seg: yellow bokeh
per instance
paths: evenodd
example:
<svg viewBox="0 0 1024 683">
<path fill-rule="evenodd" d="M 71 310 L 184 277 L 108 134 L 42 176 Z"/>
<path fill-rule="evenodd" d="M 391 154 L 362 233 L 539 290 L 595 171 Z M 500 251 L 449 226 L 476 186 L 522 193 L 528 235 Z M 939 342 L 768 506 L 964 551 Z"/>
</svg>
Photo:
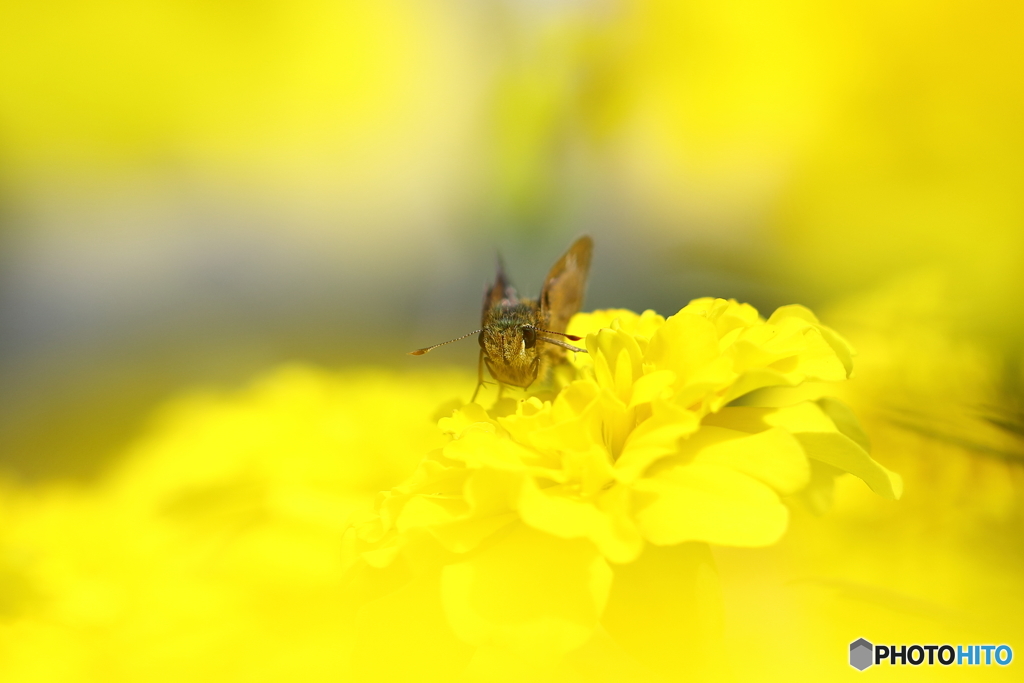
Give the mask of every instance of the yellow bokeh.
<svg viewBox="0 0 1024 683">
<path fill-rule="evenodd" d="M 131 447 L 123 467 L 92 487 L 56 486 L 24 491 L 10 484 L 3 488 L 0 538 L 0 679 L 13 681 L 220 680 L 287 680 L 297 675 L 318 678 L 334 676 L 347 663 L 350 619 L 341 591 L 341 534 L 353 513 L 369 506 L 378 490 L 403 479 L 415 468 L 421 453 L 442 442 L 434 425 L 438 408 L 471 386 L 471 376 L 458 372 L 402 376 L 380 370 L 335 374 L 295 365 L 277 370 L 236 395 L 193 395 L 180 398 L 163 409 L 146 435 Z"/>
<path fill-rule="evenodd" d="M 339 680 L 352 662 L 365 680 L 447 680 L 443 666 L 457 661 L 468 680 L 519 680 L 542 671 L 552 680 L 670 680 L 681 671 L 708 679 L 831 680 L 844 676 L 1008 677 L 1014 668 L 850 668 L 848 643 L 1008 643 L 1023 655 L 1024 391 L 1024 132 L 1024 4 L 1010 0 L 863 3 L 840 7 L 800 0 L 761 4 L 698 0 L 197 2 L 174 0 L 0 4 L 0 681 Z M 562 418 L 596 415 L 613 451 L 640 473 L 660 457 L 666 470 L 634 519 L 609 495 L 599 507 L 584 500 L 612 476 L 581 455 L 556 491 L 529 490 L 523 509 L 446 538 L 469 546 L 501 527 L 509 540 L 445 575 L 427 552 L 419 575 L 348 576 L 350 522 L 369 523 L 378 493 L 395 489 L 438 447 L 474 472 L 517 466 L 545 429 L 590 443 Z M 460 410 L 476 379 L 472 341 L 414 360 L 402 351 L 464 334 L 476 325 L 481 288 L 500 245 L 512 273 L 534 271 L 577 233 L 595 237 L 589 313 L 573 323 L 592 347 L 556 371 L 557 408 L 505 399 L 493 416 Z M 473 496 L 501 488 L 492 480 L 414 509 L 426 528 Z M 822 434 L 845 449 L 833 462 L 804 458 Z M 704 322 L 626 310 L 677 311 L 693 298 Z M 812 340 L 795 356 L 765 333 Z M 680 641 L 702 643 L 703 659 L 684 662 Z M 730 471 L 730 485 L 698 475 L 711 466 Z M 602 391 L 601 411 L 576 414 Z M 639 415 L 660 429 L 630 431 Z M 594 387 L 565 388 L 583 373 Z M 460 369 L 437 370 L 444 352 Z M 762 322 L 753 307 L 782 312 Z M 827 469 L 839 461 L 860 478 Z M 775 454 L 772 468 L 750 453 Z"/>
</svg>

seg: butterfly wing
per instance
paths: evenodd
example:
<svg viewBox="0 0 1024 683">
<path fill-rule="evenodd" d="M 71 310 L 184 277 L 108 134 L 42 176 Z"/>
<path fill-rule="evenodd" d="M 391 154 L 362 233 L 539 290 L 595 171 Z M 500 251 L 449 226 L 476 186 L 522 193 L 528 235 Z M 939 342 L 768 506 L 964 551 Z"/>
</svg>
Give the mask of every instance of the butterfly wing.
<svg viewBox="0 0 1024 683">
<path fill-rule="evenodd" d="M 489 312 L 496 306 L 500 304 L 513 305 L 517 304 L 519 301 L 517 293 L 515 289 L 509 282 L 504 270 L 503 264 L 499 256 L 497 267 L 497 274 L 494 282 L 486 291 L 483 304 L 483 320 L 486 325 Z"/>
<path fill-rule="evenodd" d="M 548 321 L 548 329 L 557 332 L 564 332 L 571 317 L 581 309 L 591 260 L 593 241 L 589 236 L 584 236 L 575 241 L 568 250 L 549 272 L 545 280 L 540 299 L 542 313 Z"/>
</svg>

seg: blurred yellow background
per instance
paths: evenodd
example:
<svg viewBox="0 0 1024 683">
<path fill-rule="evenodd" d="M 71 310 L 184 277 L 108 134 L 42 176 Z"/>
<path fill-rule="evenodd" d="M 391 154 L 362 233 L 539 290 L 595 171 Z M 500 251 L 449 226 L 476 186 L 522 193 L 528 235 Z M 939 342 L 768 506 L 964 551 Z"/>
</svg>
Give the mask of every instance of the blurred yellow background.
<svg viewBox="0 0 1024 683">
<path fill-rule="evenodd" d="M 545 271 L 576 235 L 588 232 L 596 244 L 587 305 L 673 313 L 695 296 L 735 297 L 768 314 L 779 304 L 806 303 L 857 347 L 856 375 L 841 394 L 862 418 L 877 460 L 906 479 L 902 502 L 875 501 L 857 481 L 839 489 L 834 510 L 822 517 L 797 512 L 782 544 L 763 550 L 716 549 L 726 608 L 726 634 L 737 679 L 774 672 L 788 679 L 857 674 L 845 663 L 848 643 L 861 636 L 886 642 L 1007 642 L 1024 655 L 1024 533 L 1024 315 L 1024 5 L 1009 0 L 857 3 L 630 0 L 454 0 L 16 3 L 0 2 L 0 478 L 0 680 L 152 680 L 202 674 L 218 680 L 288 680 L 295 671 L 326 680 L 342 657 L 346 622 L 320 601 L 338 569 L 331 545 L 349 511 L 405 477 L 436 436 L 430 421 L 472 390 L 477 348 L 469 342 L 414 360 L 402 352 L 472 331 L 498 249 L 522 292 L 535 296 Z M 331 452 L 368 454 L 368 416 L 396 401 L 414 415 L 383 452 L 407 455 L 368 471 L 364 457 L 328 466 Z M 256 448 L 233 441 L 266 421 L 277 425 Z M 299 450 L 297 434 L 308 439 L 309 468 L 276 460 Z M 219 502 L 187 504 L 205 486 Z M 312 401 L 309 414 L 291 415 L 300 400 Z M 220 437 L 218 415 L 237 430 Z M 235 582 L 256 564 L 250 585 Z M 273 564 L 287 552 L 306 559 Z"/>
</svg>

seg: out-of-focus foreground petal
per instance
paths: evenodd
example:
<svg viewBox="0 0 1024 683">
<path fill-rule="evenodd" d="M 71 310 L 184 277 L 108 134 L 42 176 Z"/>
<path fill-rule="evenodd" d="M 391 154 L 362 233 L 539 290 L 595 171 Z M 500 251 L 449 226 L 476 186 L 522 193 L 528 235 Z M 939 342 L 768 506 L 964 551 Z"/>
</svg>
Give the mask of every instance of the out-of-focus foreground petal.
<svg viewBox="0 0 1024 683">
<path fill-rule="evenodd" d="M 40 491 L 4 486 L 0 507 L 0 681 L 179 681 L 183 679 L 236 681 L 338 678 L 346 666 L 351 646 L 351 621 L 341 590 L 341 534 L 353 512 L 369 508 L 376 491 L 408 476 L 423 453 L 444 441 L 433 425 L 438 407 L 473 386 L 471 375 L 461 373 L 399 374 L 368 370 L 335 374 L 298 366 L 275 371 L 234 395 L 189 395 L 165 407 L 148 433 L 130 449 L 121 467 L 93 486 L 51 486 Z"/>
</svg>

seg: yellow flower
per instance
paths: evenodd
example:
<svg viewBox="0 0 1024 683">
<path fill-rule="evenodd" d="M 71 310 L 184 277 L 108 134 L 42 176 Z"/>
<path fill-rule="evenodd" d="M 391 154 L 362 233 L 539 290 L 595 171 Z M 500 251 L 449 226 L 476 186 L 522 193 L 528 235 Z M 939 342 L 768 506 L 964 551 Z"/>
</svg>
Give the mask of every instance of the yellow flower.
<svg viewBox="0 0 1024 683">
<path fill-rule="evenodd" d="M 850 345 L 801 306 L 785 306 L 764 321 L 751 306 L 721 299 L 699 299 L 667 319 L 651 312 L 600 311 L 575 317 L 568 332 L 585 337 L 588 354 L 574 358 L 575 376 L 550 400 L 501 401 L 489 411 L 476 404 L 466 405 L 438 424 L 452 439 L 426 458 L 413 478 L 379 497 L 376 510 L 346 533 L 352 573 L 360 582 L 375 568 L 396 579 L 427 576 L 436 569 L 445 617 L 459 640 L 488 652 L 512 652 L 517 659 L 546 664 L 592 640 L 598 626 L 617 639 L 629 630 L 606 612 L 623 613 L 613 587 L 624 574 L 612 566 L 668 557 L 645 546 L 685 548 L 683 564 L 699 573 L 708 560 L 691 542 L 760 547 L 776 542 L 786 529 L 789 513 L 783 498 L 799 493 L 819 507 L 826 503 L 832 479 L 842 472 L 854 473 L 885 498 L 899 497 L 900 479 L 869 458 L 866 439 L 849 410 L 832 398 L 787 405 L 737 404 L 760 389 L 845 380 L 852 369 Z"/>
<path fill-rule="evenodd" d="M 162 407 L 149 431 L 126 450 L 115 469 L 89 485 L 14 485 L 0 479 L 0 679 L 6 683 L 26 681 L 274 681 L 344 679 L 350 620 L 339 597 L 340 539 L 353 510 L 371 507 L 375 493 L 405 479 L 416 469 L 420 453 L 444 442 L 434 425 L 438 405 L 471 386 L 470 373 L 442 371 L 403 374 L 368 368 L 333 372 L 297 365 L 276 369 L 234 393 L 189 393 Z"/>
<path fill-rule="evenodd" d="M 849 633 L 872 633 L 877 642 L 899 642 L 910 632 L 922 642 L 1022 642 L 1024 627 L 1016 607 L 1024 601 L 1021 535 L 1023 439 L 998 418 L 1012 415 L 1015 395 L 1006 388 L 1006 367 L 990 336 L 978 334 L 991 322 L 979 313 L 971 330 L 958 325 L 957 286 L 941 273 L 925 270 L 829 306 L 828 316 L 858 348 L 856 380 L 827 387 L 855 410 L 872 438 L 872 455 L 900 471 L 907 493 L 898 506 L 871 494 L 853 478 L 837 481 L 835 507 L 825 519 L 795 512 L 785 539 L 766 563 L 733 565 L 729 581 L 737 588 L 773 575 L 770 590 L 745 592 L 740 621 L 731 634 L 730 649 L 745 655 L 734 660 L 737 680 L 819 681 L 837 679 L 848 665 L 834 656 L 835 645 L 853 640 Z M 803 652 L 785 651 L 792 641 L 804 644 Z M 770 621 L 772 630 L 757 627 Z"/>
</svg>

